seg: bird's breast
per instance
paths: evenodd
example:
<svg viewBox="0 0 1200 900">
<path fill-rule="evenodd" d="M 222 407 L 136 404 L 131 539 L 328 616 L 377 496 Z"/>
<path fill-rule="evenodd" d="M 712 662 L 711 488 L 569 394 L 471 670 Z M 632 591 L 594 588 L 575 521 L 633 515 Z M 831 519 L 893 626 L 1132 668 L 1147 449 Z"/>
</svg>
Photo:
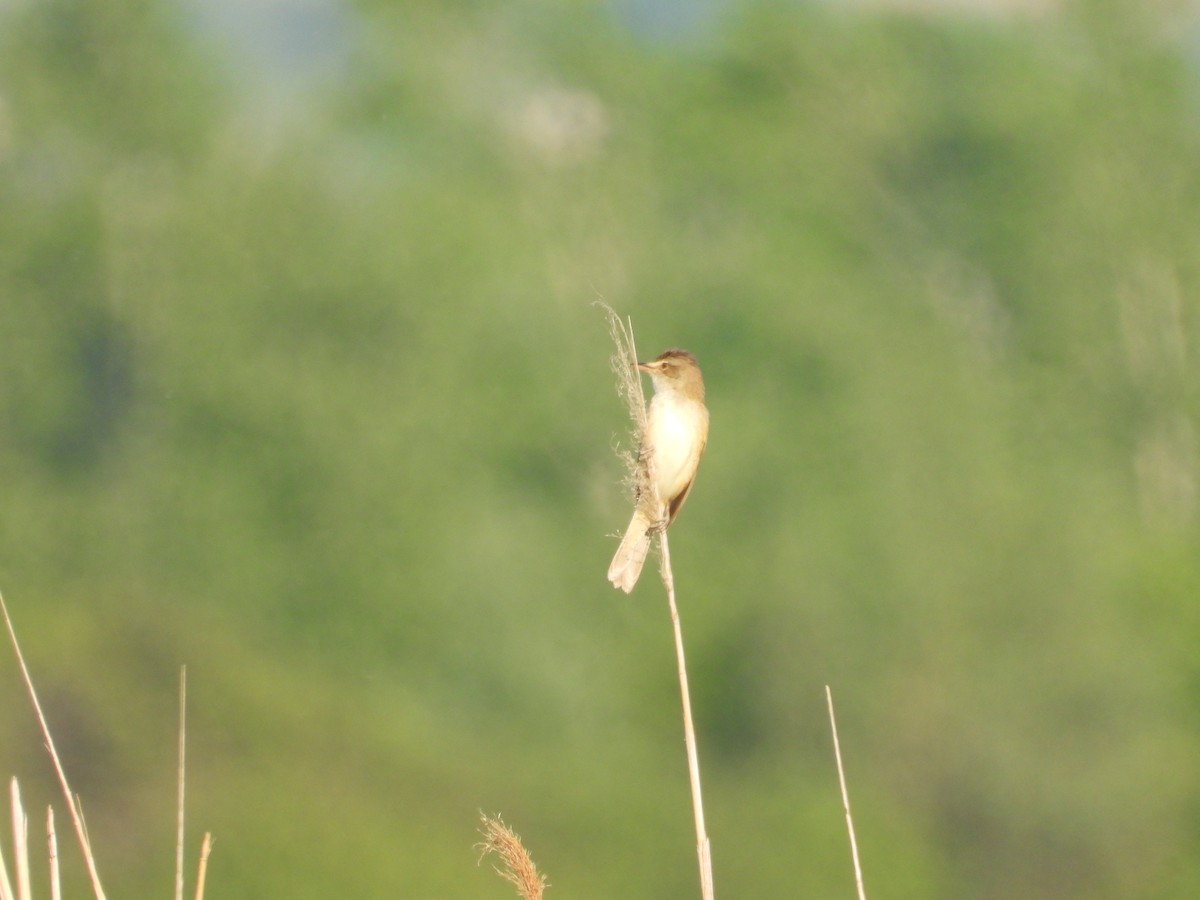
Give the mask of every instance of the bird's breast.
<svg viewBox="0 0 1200 900">
<path fill-rule="evenodd" d="M 673 392 L 655 394 L 648 410 L 647 435 L 651 449 L 655 477 L 660 500 L 665 504 L 675 498 L 693 479 L 707 434 L 708 414 L 703 404 L 680 396 Z"/>
</svg>

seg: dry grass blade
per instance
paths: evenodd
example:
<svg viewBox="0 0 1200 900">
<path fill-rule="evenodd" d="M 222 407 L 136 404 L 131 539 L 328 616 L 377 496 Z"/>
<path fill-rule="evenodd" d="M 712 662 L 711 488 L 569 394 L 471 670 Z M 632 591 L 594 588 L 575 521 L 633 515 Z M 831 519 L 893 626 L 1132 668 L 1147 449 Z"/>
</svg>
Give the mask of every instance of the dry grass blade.
<svg viewBox="0 0 1200 900">
<path fill-rule="evenodd" d="M 186 666 L 181 666 L 179 696 L 178 780 L 177 787 L 177 824 L 176 849 L 175 900 L 183 900 L 184 880 L 183 876 L 185 824 L 185 763 L 186 733 L 185 729 L 186 715 Z"/>
<path fill-rule="evenodd" d="M 24 811 L 17 778 L 13 777 L 10 782 L 11 808 L 11 818 L 14 846 L 14 861 L 16 872 L 16 892 L 17 900 L 30 900 L 31 896 L 28 839 L 28 820 Z"/>
<path fill-rule="evenodd" d="M 659 534 L 662 578 L 666 589 L 676 648 L 678 677 L 680 685 L 685 741 L 692 798 L 702 896 L 703 900 L 713 900 L 714 894 L 710 840 L 707 834 L 703 806 L 698 753 L 692 714 L 681 623 L 677 608 L 667 533 L 664 529 Z"/>
<path fill-rule="evenodd" d="M 514 885 L 523 900 L 540 900 L 548 884 L 544 876 L 540 873 L 518 836 L 504 824 L 500 817 L 491 818 L 481 814 L 484 841 L 478 846 L 481 851 L 480 862 L 488 853 L 496 853 L 500 858 L 503 867 L 496 867 L 497 873 Z"/>
<path fill-rule="evenodd" d="M 205 888 L 206 871 L 213 841 L 210 833 L 206 832 L 201 847 L 195 896 L 195 900 L 203 900 Z"/>
<path fill-rule="evenodd" d="M 853 823 L 850 808 L 848 793 L 842 761 L 831 690 L 827 684 L 826 689 L 827 702 L 840 787 L 844 810 L 848 831 L 856 882 L 857 896 L 861 900 L 866 898 Z"/>
<path fill-rule="evenodd" d="M 13 891 L 7 868 L 3 851 L 0 848 L 0 900 L 14 900 Z"/>
<path fill-rule="evenodd" d="M 61 881 L 59 867 L 57 840 L 54 819 L 53 807 L 47 807 L 47 834 L 49 869 L 51 900 L 61 900 Z"/>
<path fill-rule="evenodd" d="M 2 612 L 23 680 L 38 720 L 44 741 L 51 758 L 61 789 L 66 799 L 76 833 L 84 858 L 96 900 L 105 900 L 105 895 L 100 882 L 78 799 L 71 790 L 55 746 L 16 636 L 15 630 L 2 595 L 0 593 L 0 612 Z"/>
</svg>

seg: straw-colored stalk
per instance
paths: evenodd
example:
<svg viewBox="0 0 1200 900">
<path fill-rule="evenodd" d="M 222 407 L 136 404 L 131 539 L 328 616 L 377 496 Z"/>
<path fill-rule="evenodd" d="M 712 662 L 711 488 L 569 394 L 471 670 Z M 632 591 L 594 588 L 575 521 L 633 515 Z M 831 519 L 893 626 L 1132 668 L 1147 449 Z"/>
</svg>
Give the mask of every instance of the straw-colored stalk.
<svg viewBox="0 0 1200 900">
<path fill-rule="evenodd" d="M 866 900 L 862 874 L 843 765 L 831 691 L 827 684 L 825 690 L 840 788 L 847 828 L 854 870 L 858 900 Z"/>
<path fill-rule="evenodd" d="M 50 891 L 52 900 L 61 900 L 61 878 L 59 868 L 58 846 L 54 819 L 53 806 L 47 806 L 47 835 Z"/>
<path fill-rule="evenodd" d="M 14 900 L 14 895 L 2 847 L 0 845 L 0 900 Z"/>
<path fill-rule="evenodd" d="M 36 692 L 17 639 L 15 630 L 2 595 L 0 595 L 0 607 L 19 666 L 22 677 L 39 723 L 45 745 L 48 751 L 71 816 L 78 842 L 82 851 L 90 880 L 96 900 L 105 900 L 105 896 L 99 877 L 83 817 L 82 807 L 78 797 L 71 790 Z"/>
<path fill-rule="evenodd" d="M 11 810 L 11 819 L 14 848 L 14 862 L 16 870 L 16 900 L 31 900 L 31 891 L 28 840 L 28 819 L 24 811 L 17 778 L 13 777 L 10 782 Z"/>
<path fill-rule="evenodd" d="M 176 858 L 175 877 L 175 900 L 183 900 L 184 882 L 183 868 L 184 864 L 186 755 L 186 666 L 181 666 L 179 689 L 179 726 L 178 749 L 177 786 Z"/>
<path fill-rule="evenodd" d="M 203 900 L 205 888 L 206 874 L 207 866 L 213 841 L 211 833 L 206 832 L 202 842 L 198 867 L 198 872 L 196 889 L 195 894 L 195 900 Z"/>
</svg>

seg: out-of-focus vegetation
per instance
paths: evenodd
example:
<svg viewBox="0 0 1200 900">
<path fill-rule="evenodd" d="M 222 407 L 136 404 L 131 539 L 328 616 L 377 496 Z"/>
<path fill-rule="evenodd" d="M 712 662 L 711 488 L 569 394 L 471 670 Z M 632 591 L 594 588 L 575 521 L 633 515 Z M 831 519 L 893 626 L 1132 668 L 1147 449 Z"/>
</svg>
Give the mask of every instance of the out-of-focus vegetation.
<svg viewBox="0 0 1200 900">
<path fill-rule="evenodd" d="M 478 809 L 501 812 L 522 834 L 559 895 L 576 898 L 696 896 L 694 851 L 668 620 L 653 577 L 628 600 L 603 575 L 627 508 L 611 443 L 625 432 L 598 295 L 632 317 L 643 352 L 685 345 L 705 366 L 714 426 L 700 481 L 671 541 L 693 680 L 718 895 L 847 897 L 852 882 L 821 691 L 833 685 L 868 889 L 877 898 L 1200 896 L 1200 555 L 1197 551 L 1197 335 L 1200 328 L 1200 94 L 1195 21 L 1177 4 L 1078 2 L 1035 18 L 851 13 L 832 5 L 742 5 L 677 41 L 648 35 L 601 4 L 364 2 L 331 8 L 319 76 L 281 86 L 175 5 L 144 0 L 53 0 L 0 5 L 0 574 L 112 895 L 164 895 L 172 881 L 176 666 L 190 665 L 190 835 L 214 831 L 210 896 L 506 896 L 509 888 L 474 861 Z M 30 810 L 56 796 L 13 664 L 0 663 L 0 773 L 20 774 Z"/>
</svg>

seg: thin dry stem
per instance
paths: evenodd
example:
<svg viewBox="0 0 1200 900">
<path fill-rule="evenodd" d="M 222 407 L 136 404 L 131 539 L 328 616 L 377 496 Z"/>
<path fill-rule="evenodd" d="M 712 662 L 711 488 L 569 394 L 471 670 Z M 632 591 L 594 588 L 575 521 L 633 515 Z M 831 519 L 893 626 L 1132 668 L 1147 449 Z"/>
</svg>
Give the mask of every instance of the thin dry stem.
<svg viewBox="0 0 1200 900">
<path fill-rule="evenodd" d="M 480 861 L 489 853 L 496 853 L 500 858 L 503 867 L 495 867 L 496 872 L 516 887 L 519 895 L 525 900 L 540 900 L 548 883 L 537 867 L 517 834 L 508 828 L 499 816 L 492 818 L 481 814 L 483 842 L 476 846 L 481 850 Z"/>
<path fill-rule="evenodd" d="M 31 900 L 28 837 L 28 820 L 24 811 L 17 778 L 13 777 L 10 782 L 11 808 L 11 821 L 14 845 L 14 861 L 16 872 L 16 895 L 19 900 Z"/>
<path fill-rule="evenodd" d="M 825 688 L 840 788 L 847 826 L 852 857 L 858 898 L 862 900 L 866 899 L 854 828 L 850 808 L 850 804 L 841 755 L 831 690 L 827 684 Z"/>
<path fill-rule="evenodd" d="M 684 732 L 693 805 L 702 896 L 703 900 L 713 900 L 714 894 L 710 840 L 707 834 L 705 824 L 697 746 L 693 722 L 681 624 L 677 607 L 666 529 L 659 533 L 661 562 L 660 569 L 667 594 L 674 635 L 684 724 Z"/>
<path fill-rule="evenodd" d="M 185 772 L 186 724 L 186 666 L 181 666 L 180 675 L 179 698 L 178 778 L 177 789 L 177 823 L 176 846 L 175 900 L 183 900 L 184 880 L 183 872 L 185 825 Z"/>
<path fill-rule="evenodd" d="M 206 832 L 203 839 L 200 852 L 195 900 L 203 900 L 205 888 L 206 872 L 209 858 L 213 841 L 211 833 Z"/>
<path fill-rule="evenodd" d="M 36 714 L 46 747 L 49 753 L 62 791 L 66 799 L 76 833 L 84 858 L 96 900 L 105 900 L 105 894 L 102 888 L 83 818 L 81 804 L 71 790 L 55 746 L 16 636 L 15 630 L 1 593 L 0 606 L 25 685 Z"/>
<path fill-rule="evenodd" d="M 47 806 L 47 836 L 50 888 L 51 900 L 61 900 L 61 882 L 59 866 L 58 849 L 54 818 L 53 807 Z"/>
<path fill-rule="evenodd" d="M 0 849 L 0 900 L 14 900 L 14 895 L 6 864 L 4 855 L 2 849 Z"/>
</svg>

